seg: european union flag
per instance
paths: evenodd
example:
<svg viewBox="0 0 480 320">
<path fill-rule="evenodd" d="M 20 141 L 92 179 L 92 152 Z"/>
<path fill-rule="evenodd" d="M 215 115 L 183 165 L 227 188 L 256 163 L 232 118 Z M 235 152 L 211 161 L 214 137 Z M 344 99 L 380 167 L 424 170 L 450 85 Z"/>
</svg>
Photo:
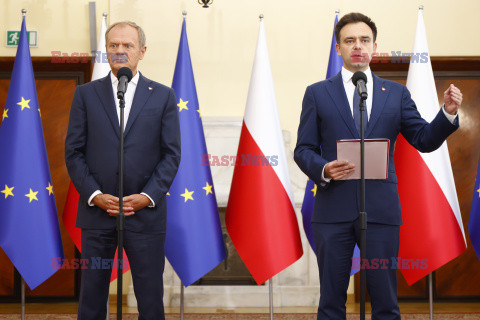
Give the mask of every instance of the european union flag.
<svg viewBox="0 0 480 320">
<path fill-rule="evenodd" d="M 52 258 L 64 258 L 55 201 L 45 145 L 32 65 L 31 60 L 25 23 L 25 17 L 23 19 L 20 38 L 0 129 L 0 245 L 28 285 L 32 290 L 42 283 L 58 270 L 52 267 Z"/>
<path fill-rule="evenodd" d="M 181 161 L 178 172 L 167 196 L 167 230 L 165 248 L 166 256 L 185 286 L 189 285 L 196 281 L 217 266 L 225 257 L 225 250 L 215 194 L 210 168 L 208 164 L 204 162 L 207 152 L 191 62 L 186 31 L 186 23 L 184 18 L 172 88 L 173 86 L 178 102 L 181 131 Z"/>
<path fill-rule="evenodd" d="M 311 222 L 315 197 L 317 190 L 317 186 L 310 178 L 307 182 L 304 198 L 301 211 L 304 229 L 307 238 L 313 250 L 315 251 L 315 246 L 311 226 Z M 335 47 L 336 42 L 335 38 L 335 34 L 333 33 L 331 42 L 331 46 L 327 71 L 326 77 L 327 79 L 335 75 L 340 72 L 343 65 L 343 60 L 337 53 Z M 354 253 L 354 257 L 359 257 L 360 252 L 356 245 Z M 335 18 L 334 24 L 334 28 L 338 21 L 338 13 Z M 355 273 L 359 270 L 352 269 L 351 275 Z"/>
<path fill-rule="evenodd" d="M 468 227 L 469 234 L 471 242 L 474 248 L 478 258 L 480 259 L 480 159 L 479 161 L 474 189 L 469 222 Z"/>
</svg>

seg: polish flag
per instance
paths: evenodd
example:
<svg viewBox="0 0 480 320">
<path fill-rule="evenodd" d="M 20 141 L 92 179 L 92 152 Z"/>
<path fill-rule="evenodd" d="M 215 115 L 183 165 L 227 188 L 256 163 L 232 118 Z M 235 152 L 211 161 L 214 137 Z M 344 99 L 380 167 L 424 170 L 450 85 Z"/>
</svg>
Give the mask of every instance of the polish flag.
<svg viewBox="0 0 480 320">
<path fill-rule="evenodd" d="M 81 229 L 76 227 L 77 211 L 78 207 L 79 195 L 72 182 L 70 182 L 68 193 L 62 217 L 63 223 L 68 233 L 72 239 L 75 245 L 81 253 Z M 111 69 L 108 62 L 103 60 L 106 56 L 105 37 L 106 29 L 107 31 L 106 15 L 104 15 L 97 47 L 95 62 L 93 69 L 91 81 L 93 81 L 107 76 Z M 116 266 L 112 270 L 111 281 L 115 280 L 117 276 Z M 126 267 L 123 271 L 124 273 L 130 269 Z M 117 259 L 117 253 L 116 251 L 114 259 Z M 126 260 L 126 255 L 124 251 L 124 256 Z"/>
<path fill-rule="evenodd" d="M 437 151 L 429 153 L 420 153 L 407 142 L 403 136 L 399 136 L 396 145 L 395 160 L 400 200 L 402 209 L 403 223 L 400 230 L 400 240 L 399 257 L 403 259 L 414 259 L 425 264 L 427 268 L 402 268 L 402 273 L 409 286 L 458 256 L 466 249 L 466 240 L 446 141 Z M 428 48 L 422 8 L 419 10 L 418 20 L 413 52 L 421 55 L 427 53 L 428 61 L 417 60 L 410 63 L 407 80 L 407 85 L 422 117 L 431 122 L 440 110 Z"/>
<path fill-rule="evenodd" d="M 237 251 L 255 280 L 260 285 L 299 259 L 303 253 L 297 218 L 294 209 L 293 197 L 275 95 L 266 42 L 264 24 L 261 20 L 255 57 L 236 161 L 226 214 L 226 223 L 228 232 Z"/>
</svg>

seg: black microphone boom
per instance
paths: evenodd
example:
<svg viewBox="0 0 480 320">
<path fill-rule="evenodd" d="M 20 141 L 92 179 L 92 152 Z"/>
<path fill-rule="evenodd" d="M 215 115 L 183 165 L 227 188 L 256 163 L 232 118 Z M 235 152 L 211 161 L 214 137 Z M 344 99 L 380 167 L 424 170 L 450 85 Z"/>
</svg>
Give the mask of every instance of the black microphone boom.
<svg viewBox="0 0 480 320">
<path fill-rule="evenodd" d="M 131 70 L 127 67 L 123 67 L 118 71 L 117 75 L 118 81 L 119 81 L 117 89 L 117 98 L 120 99 L 124 99 L 125 91 L 126 93 L 128 83 L 132 78 L 133 75 Z"/>
<path fill-rule="evenodd" d="M 352 77 L 352 81 L 356 88 L 361 98 L 361 99 L 366 100 L 368 96 L 366 85 L 367 81 L 367 77 L 364 72 L 358 71 L 357 70 Z"/>
<path fill-rule="evenodd" d="M 123 182 L 124 172 L 123 158 L 124 148 L 124 115 L 125 103 L 124 96 L 127 89 L 128 82 L 132 79 L 132 71 L 127 67 L 122 67 L 117 74 L 118 81 L 119 81 L 117 89 L 117 98 L 119 99 L 120 115 L 119 132 L 120 130 L 119 149 L 119 175 L 118 186 L 119 208 L 119 213 L 117 216 L 117 236 L 118 258 L 119 264 L 117 270 L 117 319 L 122 320 L 123 273 L 123 242 L 124 235 L 125 217 L 123 209 L 124 181 Z"/>
<path fill-rule="evenodd" d="M 353 74 L 352 80 L 361 98 L 358 106 L 353 105 L 353 108 L 359 107 L 360 111 L 360 157 L 361 161 L 360 170 L 360 205 L 359 218 L 360 240 L 359 244 L 360 250 L 360 257 L 362 262 L 367 257 L 366 252 L 366 243 L 367 219 L 367 214 L 365 206 L 366 200 L 365 161 L 365 140 L 364 133 L 366 118 L 366 100 L 368 96 L 366 85 L 367 79 L 365 73 L 358 71 Z M 366 294 L 365 290 L 366 282 L 366 271 L 364 267 L 360 271 L 360 319 L 365 320 L 365 302 Z"/>
</svg>

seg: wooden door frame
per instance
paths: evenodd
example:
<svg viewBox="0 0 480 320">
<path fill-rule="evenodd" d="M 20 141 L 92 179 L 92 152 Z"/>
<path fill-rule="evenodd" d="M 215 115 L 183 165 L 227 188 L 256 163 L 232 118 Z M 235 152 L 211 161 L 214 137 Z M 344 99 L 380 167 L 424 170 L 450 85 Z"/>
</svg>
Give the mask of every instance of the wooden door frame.
<svg viewBox="0 0 480 320">
<path fill-rule="evenodd" d="M 63 59 L 61 64 L 52 62 L 52 57 L 32 57 L 32 64 L 34 72 L 34 76 L 36 80 L 50 80 L 55 79 L 66 80 L 75 80 L 77 85 L 80 85 L 90 81 L 93 68 L 90 56 L 87 62 L 76 61 L 69 58 Z M 55 302 L 78 301 L 80 286 L 80 270 L 76 269 L 74 277 L 74 296 L 26 296 L 26 302 Z M 19 303 L 21 295 L 21 276 L 15 268 L 14 275 L 14 287 L 12 295 L 4 296 L 0 296 L 0 303 L 11 302 Z M 15 57 L 0 57 L 0 79 L 10 79 L 13 68 Z M 75 248 L 75 257 L 80 259 L 80 254 L 77 248 Z"/>
</svg>

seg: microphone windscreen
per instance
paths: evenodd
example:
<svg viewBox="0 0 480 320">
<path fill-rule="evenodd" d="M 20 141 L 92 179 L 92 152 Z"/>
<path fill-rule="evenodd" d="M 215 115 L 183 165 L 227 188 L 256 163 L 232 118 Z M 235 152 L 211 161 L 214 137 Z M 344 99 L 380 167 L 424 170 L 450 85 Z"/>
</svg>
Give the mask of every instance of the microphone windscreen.
<svg viewBox="0 0 480 320">
<path fill-rule="evenodd" d="M 358 79 L 359 80 L 363 80 L 366 85 L 367 81 L 367 77 L 365 73 L 361 71 L 356 71 L 352 77 L 352 81 L 355 86 L 357 86 Z"/>
<path fill-rule="evenodd" d="M 133 75 L 131 69 L 127 67 L 122 67 L 117 73 L 117 77 L 119 80 L 122 76 L 126 76 L 128 80 L 128 82 L 132 79 Z"/>
</svg>

